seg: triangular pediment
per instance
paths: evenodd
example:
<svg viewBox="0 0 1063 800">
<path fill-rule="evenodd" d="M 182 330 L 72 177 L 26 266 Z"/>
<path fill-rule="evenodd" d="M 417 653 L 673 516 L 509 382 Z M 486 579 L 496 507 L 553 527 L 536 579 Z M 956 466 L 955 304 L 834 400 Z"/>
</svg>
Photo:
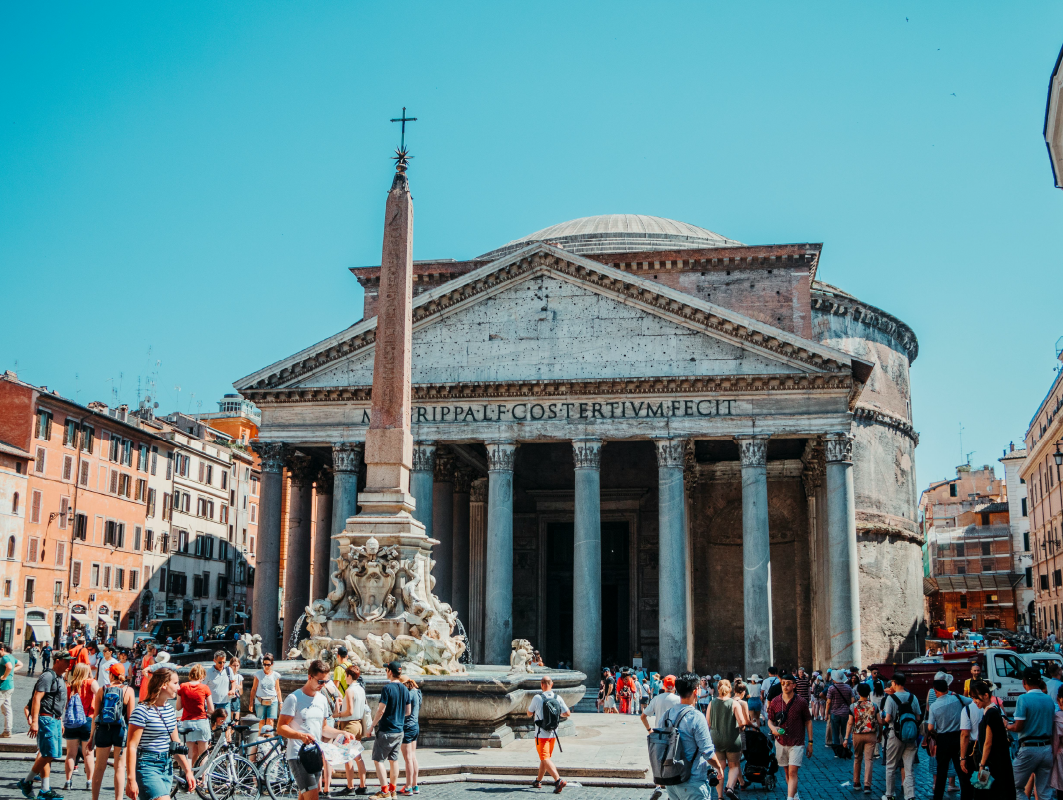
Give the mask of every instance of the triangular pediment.
<svg viewBox="0 0 1063 800">
<path fill-rule="evenodd" d="M 413 369 L 414 385 L 532 381 L 570 381 L 737 376 L 796 376 L 852 374 L 854 363 L 848 355 L 656 283 L 543 244 L 536 244 L 414 298 Z M 361 387 L 371 385 L 376 321 L 374 316 L 309 349 L 236 382 L 235 387 L 250 394 L 268 390 Z"/>
</svg>

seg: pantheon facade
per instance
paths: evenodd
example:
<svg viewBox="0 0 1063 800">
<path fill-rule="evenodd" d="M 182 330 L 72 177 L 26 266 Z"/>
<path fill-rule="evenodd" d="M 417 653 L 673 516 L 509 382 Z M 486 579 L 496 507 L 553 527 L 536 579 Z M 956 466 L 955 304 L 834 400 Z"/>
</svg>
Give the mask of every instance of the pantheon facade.
<svg viewBox="0 0 1063 800">
<path fill-rule="evenodd" d="M 530 639 L 550 664 L 569 663 L 593 676 L 602 664 L 629 664 L 637 657 L 653 669 L 762 673 L 769 664 L 848 667 L 916 654 L 922 618 L 922 580 L 909 374 L 918 346 L 911 328 L 890 314 L 817 279 L 820 244 L 746 245 L 690 224 L 637 215 L 609 215 L 556 224 L 471 260 L 414 261 L 412 366 L 414 459 L 411 486 L 418 516 L 434 540 L 436 593 L 458 611 L 477 663 L 507 663 L 512 638 Z M 333 532 L 357 512 L 357 493 L 364 484 L 362 446 L 368 426 L 380 269 L 352 269 L 365 291 L 365 317 L 342 332 L 236 382 L 236 389 L 261 407 L 262 499 L 256 577 L 255 629 L 286 637 L 308 601 L 326 593 Z M 279 572 L 284 468 L 291 475 L 284 577 Z M 283 582 L 283 632 L 271 630 L 276 600 L 260 589 Z"/>
</svg>

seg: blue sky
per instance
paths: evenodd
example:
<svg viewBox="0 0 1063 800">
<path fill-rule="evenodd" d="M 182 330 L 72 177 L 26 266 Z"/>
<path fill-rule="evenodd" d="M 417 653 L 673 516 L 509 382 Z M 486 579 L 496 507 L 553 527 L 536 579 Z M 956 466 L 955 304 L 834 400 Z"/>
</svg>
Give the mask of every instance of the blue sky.
<svg viewBox="0 0 1063 800">
<path fill-rule="evenodd" d="M 974 463 L 995 462 L 1010 439 L 1019 440 L 1053 377 L 1059 325 L 1063 192 L 1054 188 L 1041 132 L 1049 76 L 1063 40 L 1063 5 L 1056 3 L 611 3 L 443 3 L 7 4 L 0 7 L 0 275 L 0 366 L 76 399 L 133 402 L 151 378 L 163 410 L 210 411 L 235 379 L 342 329 L 360 317 L 363 298 L 347 267 L 379 263 L 383 208 L 398 131 L 387 119 L 410 107 L 416 225 L 415 258 L 471 257 L 552 223 L 599 213 L 644 213 L 692 222 L 748 243 L 824 242 L 819 276 L 900 317 L 918 333 L 921 351 L 912 372 L 920 486 L 952 474 L 964 448 Z"/>
</svg>

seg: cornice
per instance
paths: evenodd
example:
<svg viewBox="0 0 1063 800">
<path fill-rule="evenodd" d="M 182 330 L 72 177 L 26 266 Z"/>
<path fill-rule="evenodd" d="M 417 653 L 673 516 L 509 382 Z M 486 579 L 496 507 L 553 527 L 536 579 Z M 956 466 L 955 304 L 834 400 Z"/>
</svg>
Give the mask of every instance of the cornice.
<svg viewBox="0 0 1063 800">
<path fill-rule="evenodd" d="M 621 394 L 645 395 L 698 394 L 741 394 L 771 391 L 850 391 L 853 386 L 852 376 L 847 373 L 826 374 L 782 374 L 666 377 L 629 379 L 523 381 L 416 384 L 412 387 L 414 402 L 426 402 L 488 398 L 507 398 L 589 396 Z M 243 391 L 259 405 L 324 402 L 370 402 L 372 386 L 248 390 Z"/>
<path fill-rule="evenodd" d="M 912 440 L 915 445 L 919 445 L 919 437 L 912 424 L 898 416 L 890 414 L 865 406 L 856 406 L 853 410 L 854 419 L 864 423 L 881 425 L 896 431 Z"/>
<path fill-rule="evenodd" d="M 655 310 L 695 330 L 710 332 L 737 344 L 742 344 L 814 370 L 828 373 L 849 371 L 851 362 L 844 363 L 833 355 L 844 356 L 840 351 L 757 322 L 740 314 L 713 305 L 618 269 L 576 256 L 567 255 L 555 248 L 539 245 L 473 271 L 449 288 L 447 283 L 414 299 L 413 322 L 415 326 L 434 316 L 495 290 L 514 279 L 547 270 L 595 287 L 634 305 Z M 375 342 L 376 317 L 356 325 L 344 332 L 277 364 L 280 368 L 245 386 L 241 380 L 236 384 L 246 396 L 263 389 L 276 388 L 367 348 Z"/>
<path fill-rule="evenodd" d="M 811 294 L 811 310 L 827 314 L 850 317 L 885 333 L 894 339 L 904 350 L 910 363 L 918 357 L 918 340 L 913 330 L 904 322 L 882 310 L 847 295 L 836 294 L 826 289 L 813 287 Z"/>
</svg>

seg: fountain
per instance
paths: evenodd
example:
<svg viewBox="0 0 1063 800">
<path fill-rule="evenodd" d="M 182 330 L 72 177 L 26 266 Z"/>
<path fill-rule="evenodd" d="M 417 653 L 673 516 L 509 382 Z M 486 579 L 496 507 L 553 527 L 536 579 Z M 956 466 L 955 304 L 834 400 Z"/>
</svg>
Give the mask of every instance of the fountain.
<svg viewBox="0 0 1063 800">
<path fill-rule="evenodd" d="M 513 642 L 519 652 L 508 665 L 469 665 L 468 639 L 455 611 L 434 594 L 432 547 L 440 543 L 426 536 L 424 525 L 414 517 L 415 503 L 408 489 L 413 450 L 411 380 L 412 322 L 412 205 L 406 173 L 408 153 L 397 150 L 395 177 L 387 198 L 375 344 L 370 420 L 365 442 L 366 488 L 357 498 L 362 512 L 348 519 L 345 528 L 332 534 L 338 554 L 330 578 L 332 589 L 325 598 L 314 599 L 306 609 L 307 637 L 299 640 L 297 653 L 308 661 L 278 665 L 285 694 L 306 679 L 295 674 L 312 659 L 321 658 L 331 664 L 337 647 L 343 645 L 362 670 L 371 707 L 385 680 L 382 667 L 392 661 L 400 661 L 406 674 L 416 676 L 423 693 L 420 742 L 427 746 L 462 747 L 503 746 L 514 738 L 535 735 L 527 707 L 539 687 L 540 673 L 550 673 L 556 690 L 572 708 L 583 696 L 586 676 L 580 672 L 529 667 L 530 646 L 525 639 Z M 574 733 L 574 723 L 567 719 L 557 731 L 562 735 Z"/>
</svg>

